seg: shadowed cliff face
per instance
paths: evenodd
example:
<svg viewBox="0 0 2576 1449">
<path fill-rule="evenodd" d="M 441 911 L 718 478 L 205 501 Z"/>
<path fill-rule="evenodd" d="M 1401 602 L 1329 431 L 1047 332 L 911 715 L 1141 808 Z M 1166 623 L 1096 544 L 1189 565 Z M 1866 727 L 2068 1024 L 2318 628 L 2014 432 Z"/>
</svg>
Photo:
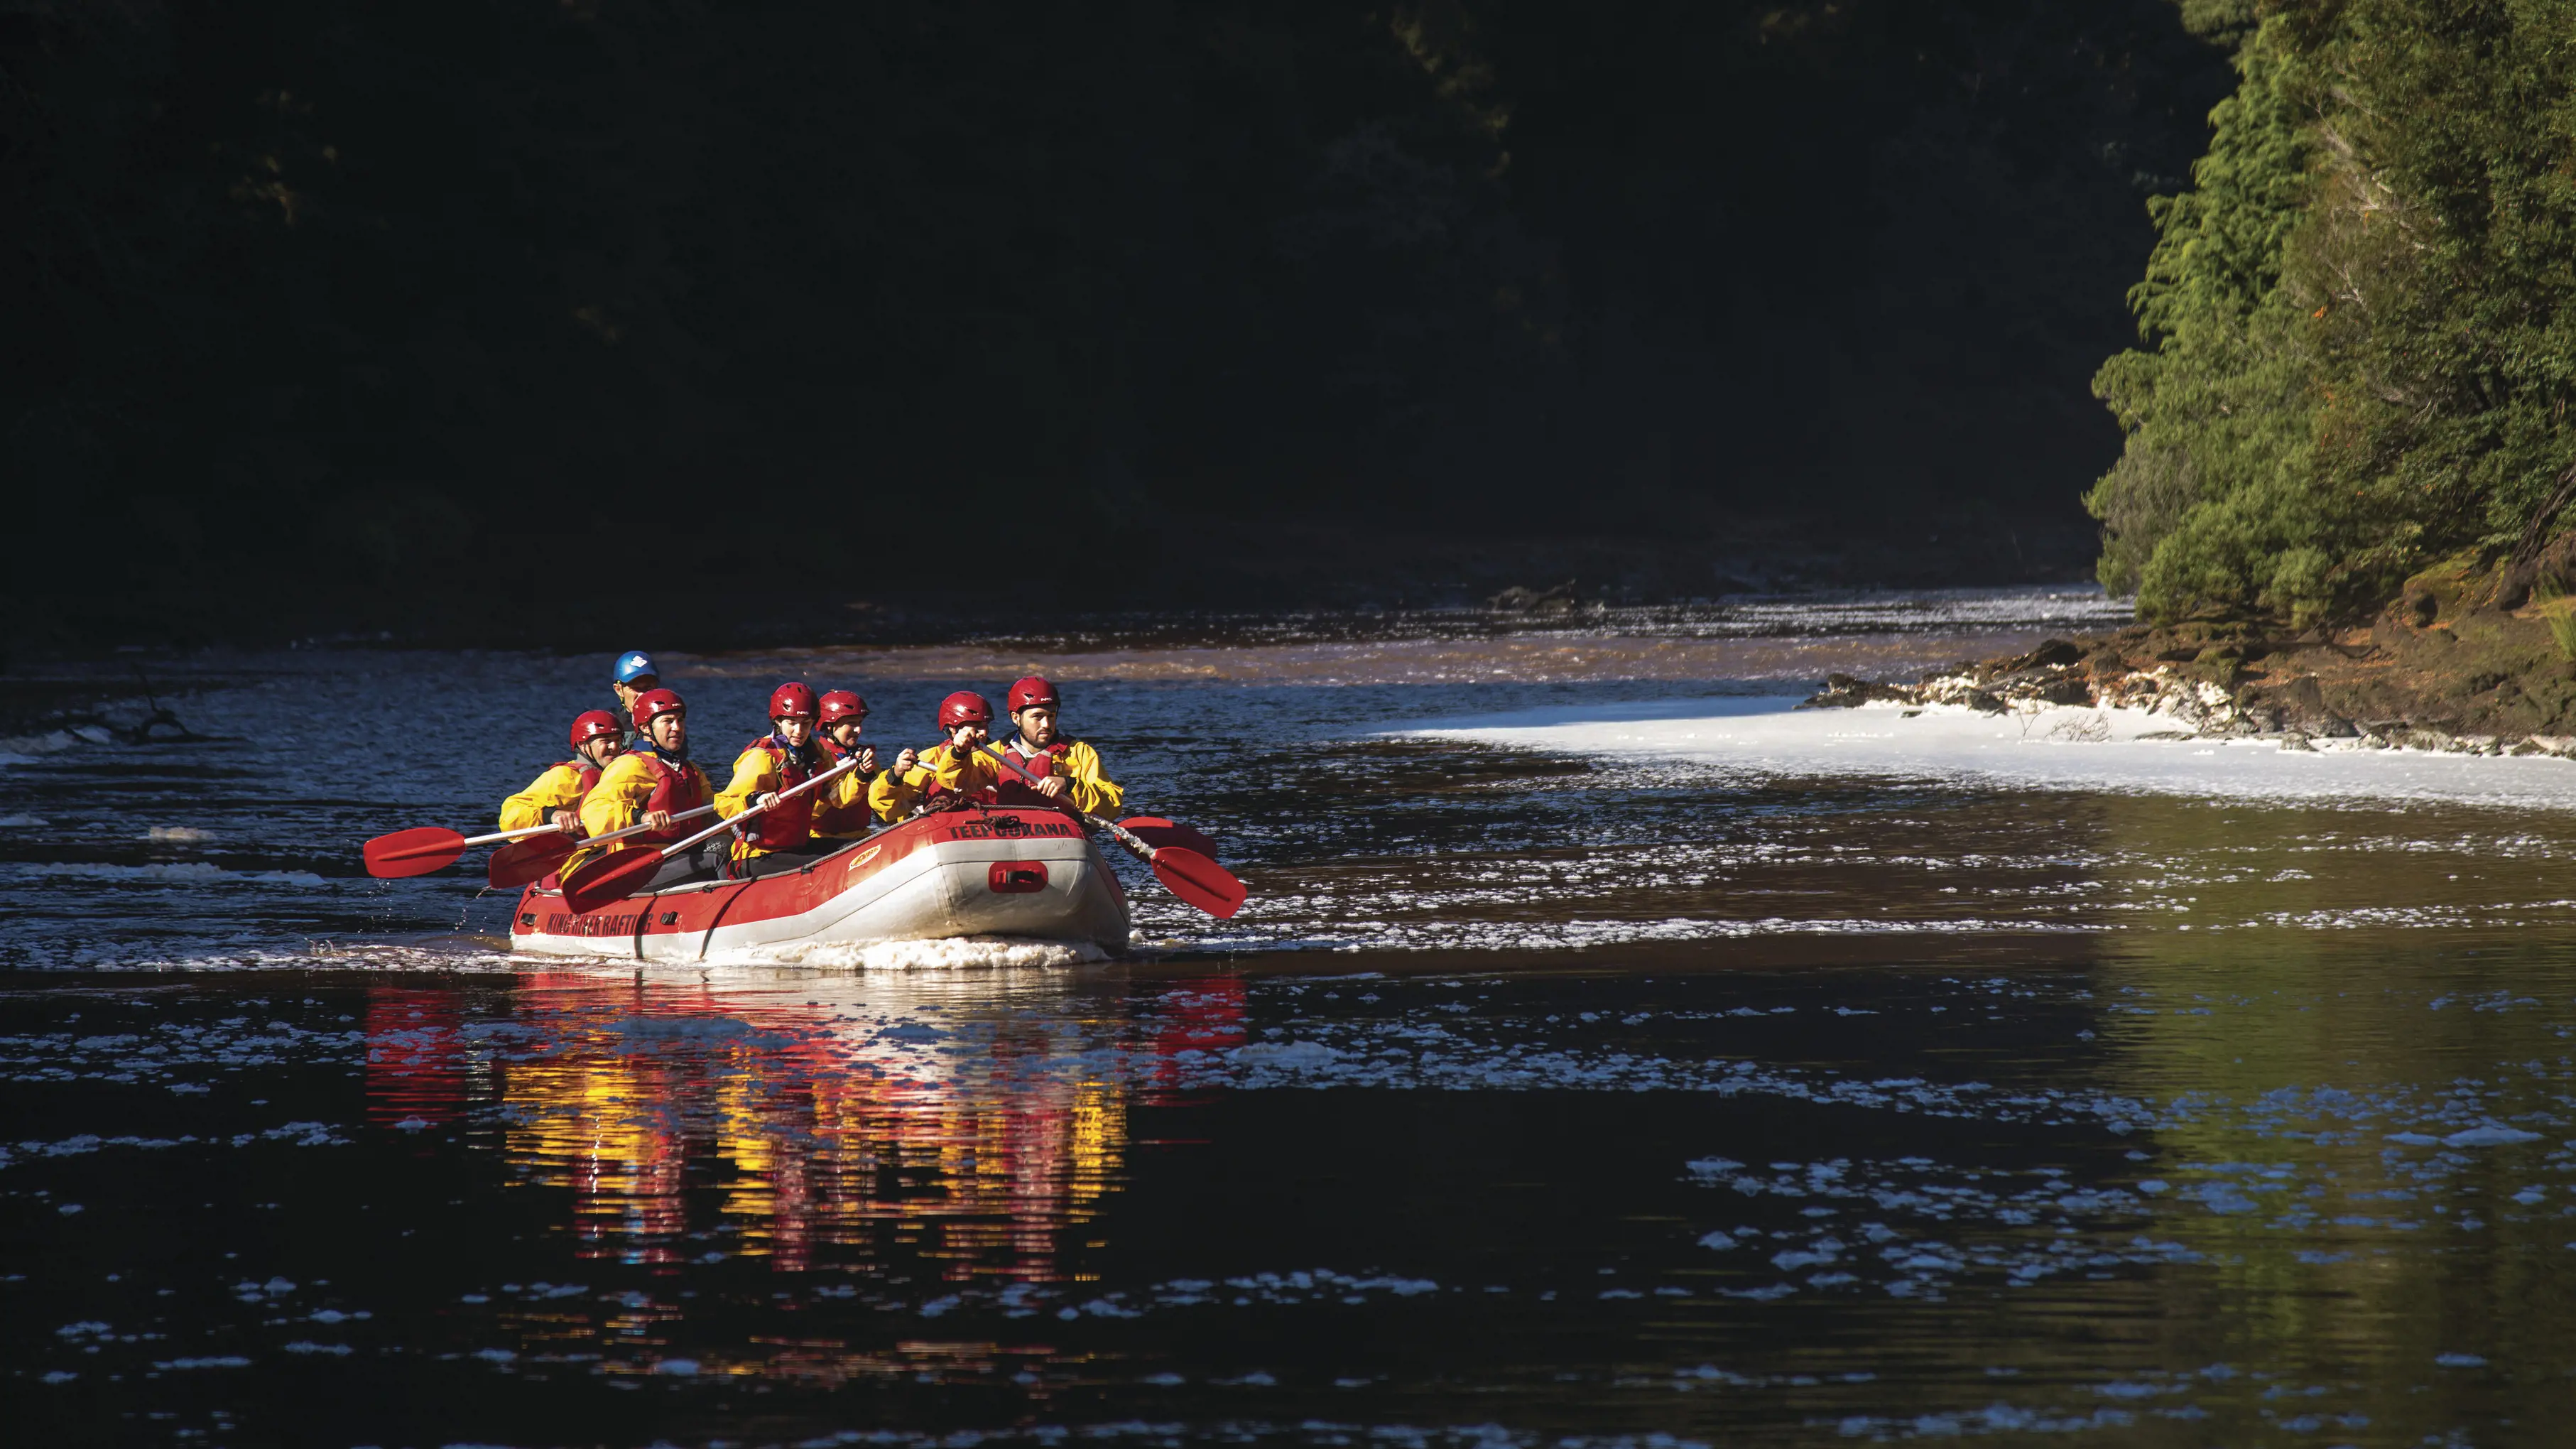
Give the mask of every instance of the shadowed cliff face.
<svg viewBox="0 0 2576 1449">
<path fill-rule="evenodd" d="M 2118 448 L 2085 379 L 2131 333 L 2121 298 L 2151 243 L 2143 196 L 2179 186 L 2227 73 L 2159 1 L 1804 5 L 1206 5 L 1031 14 L 1012 6 L 385 4 L 357 12 L 294 0 L 32 7 L 0 20 L 1 305 L 19 345 L 0 364 L 0 441 L 32 535 L 116 542 L 41 557 L 16 574 L 13 632 L 39 639 L 420 623 L 431 584 L 504 582 L 540 606 L 636 556 L 641 537 L 578 563 L 603 519 L 690 551 L 718 532 L 728 590 L 756 557 L 898 588 L 945 580 L 967 494 L 1014 489 L 1058 556 L 1187 557 L 1205 520 L 1367 520 L 1392 530 L 1726 538 L 1748 520 L 1788 520 L 1812 538 L 2081 527 L 2073 499 Z M 874 518 L 870 543 L 788 520 Z"/>
</svg>

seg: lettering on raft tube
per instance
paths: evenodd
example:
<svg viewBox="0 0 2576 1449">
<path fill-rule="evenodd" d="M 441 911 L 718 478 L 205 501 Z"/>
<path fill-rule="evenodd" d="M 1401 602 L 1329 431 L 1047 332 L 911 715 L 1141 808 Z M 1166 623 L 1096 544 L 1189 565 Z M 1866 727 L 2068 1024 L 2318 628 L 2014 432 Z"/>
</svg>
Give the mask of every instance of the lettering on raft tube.
<svg viewBox="0 0 2576 1449">
<path fill-rule="evenodd" d="M 637 927 L 642 913 L 629 913 L 612 916 L 580 915 L 559 912 L 548 915 L 544 929 L 547 933 L 591 937 L 633 934 Z"/>
</svg>

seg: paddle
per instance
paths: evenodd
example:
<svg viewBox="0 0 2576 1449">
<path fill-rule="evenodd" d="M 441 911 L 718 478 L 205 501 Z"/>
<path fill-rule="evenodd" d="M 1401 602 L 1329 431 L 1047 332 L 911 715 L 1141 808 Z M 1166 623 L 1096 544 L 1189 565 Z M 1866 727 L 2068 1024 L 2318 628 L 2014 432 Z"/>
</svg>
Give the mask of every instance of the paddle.
<svg viewBox="0 0 2576 1449">
<path fill-rule="evenodd" d="M 487 881 L 493 888 L 513 888 L 541 879 L 556 870 L 563 861 L 582 846 L 619 839 L 652 828 L 643 824 L 592 839 L 560 833 L 552 836 L 541 836 L 507 844 L 494 852 L 487 863 Z M 674 822 L 708 814 L 714 808 L 711 804 L 673 816 Z"/>
<path fill-rule="evenodd" d="M 1121 844 L 1147 862 L 1160 882 L 1185 902 L 1218 919 L 1229 919 L 1237 913 L 1249 895 L 1243 884 L 1208 855 L 1182 844 L 1155 845 L 1119 824 L 1059 804 L 1086 823 L 1110 833 Z M 1023 767 L 999 746 L 988 744 L 985 751 L 1033 787 L 1041 778 Z"/>
<path fill-rule="evenodd" d="M 1161 817 L 1133 817 L 1117 822 L 1122 827 L 1154 846 L 1177 846 L 1192 850 L 1213 859 L 1219 857 L 1220 851 L 1213 839 L 1193 828 Z"/>
<path fill-rule="evenodd" d="M 586 863 L 561 883 L 566 906 L 576 914 L 585 913 L 639 890 L 663 863 L 785 801 L 847 773 L 861 762 L 855 756 L 773 797 L 769 804 L 754 806 L 695 835 L 657 851 L 633 850 L 604 855 Z M 632 828 L 597 838 L 602 841 L 635 832 Z"/>
<path fill-rule="evenodd" d="M 509 888 L 524 885 L 552 873 L 582 844 L 581 840 L 567 833 L 559 833 L 552 837 L 542 837 L 506 844 L 492 853 L 487 862 L 487 883 L 494 888 Z"/>
<path fill-rule="evenodd" d="M 436 871 L 455 861 L 469 847 L 559 831 L 553 824 L 468 838 L 455 830 L 433 827 L 421 827 L 394 832 L 365 842 L 362 853 L 368 874 L 380 878 L 398 878 L 421 875 Z"/>
</svg>

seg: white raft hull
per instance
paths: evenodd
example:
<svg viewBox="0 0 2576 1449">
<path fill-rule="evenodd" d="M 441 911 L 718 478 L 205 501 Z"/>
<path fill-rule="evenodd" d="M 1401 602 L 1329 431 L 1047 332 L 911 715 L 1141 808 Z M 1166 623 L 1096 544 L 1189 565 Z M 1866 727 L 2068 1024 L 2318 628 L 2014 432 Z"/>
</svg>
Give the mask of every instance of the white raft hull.
<svg viewBox="0 0 2576 1449">
<path fill-rule="evenodd" d="M 1129 945 L 1130 922 L 1123 892 L 1094 843 L 1078 824 L 1048 808 L 980 806 L 907 820 L 798 870 L 749 880 L 693 883 L 632 897 L 581 914 L 568 911 L 560 893 L 541 884 L 524 891 L 511 927 L 513 950 L 556 955 L 690 962 L 781 946 L 1000 936 L 1088 945 L 1120 955 Z"/>
</svg>

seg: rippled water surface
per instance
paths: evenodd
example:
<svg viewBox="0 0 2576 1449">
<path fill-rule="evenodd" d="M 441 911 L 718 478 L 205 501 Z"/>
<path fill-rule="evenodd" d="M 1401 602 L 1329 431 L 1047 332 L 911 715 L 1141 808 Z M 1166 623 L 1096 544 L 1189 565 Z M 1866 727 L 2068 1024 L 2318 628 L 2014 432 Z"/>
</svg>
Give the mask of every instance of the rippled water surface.
<svg viewBox="0 0 2576 1449">
<path fill-rule="evenodd" d="M 1254 891 L 1235 922 L 1196 918 L 1130 875 L 1147 950 L 1111 963 L 1027 943 L 892 945 L 682 968 L 512 960 L 499 946 L 508 903 L 459 874 L 378 883 L 356 873 L 356 843 L 402 824 L 474 822 L 545 762 L 568 714 L 599 702 L 596 660 L 330 651 L 153 662 L 164 700 L 213 742 L 139 747 L 33 735 L 0 765 L 0 1380 L 28 1442 L 690 1444 L 1267 1441 L 1342 1444 L 1829 1443 L 1968 1438 L 2155 1444 L 2551 1444 L 2576 1397 L 2576 891 L 2566 879 L 2576 762 L 2375 756 L 2305 760 L 2063 719 L 1785 713 L 1780 697 L 1828 669 L 1911 669 L 2078 628 L 2099 603 L 2020 594 L 1627 614 L 1523 626 L 1482 619 L 1163 621 L 1001 644 L 690 660 L 675 667 L 707 752 L 728 756 L 782 669 L 863 689 L 889 744 L 949 689 L 1046 667 L 1141 808 L 1207 827 Z"/>
</svg>

